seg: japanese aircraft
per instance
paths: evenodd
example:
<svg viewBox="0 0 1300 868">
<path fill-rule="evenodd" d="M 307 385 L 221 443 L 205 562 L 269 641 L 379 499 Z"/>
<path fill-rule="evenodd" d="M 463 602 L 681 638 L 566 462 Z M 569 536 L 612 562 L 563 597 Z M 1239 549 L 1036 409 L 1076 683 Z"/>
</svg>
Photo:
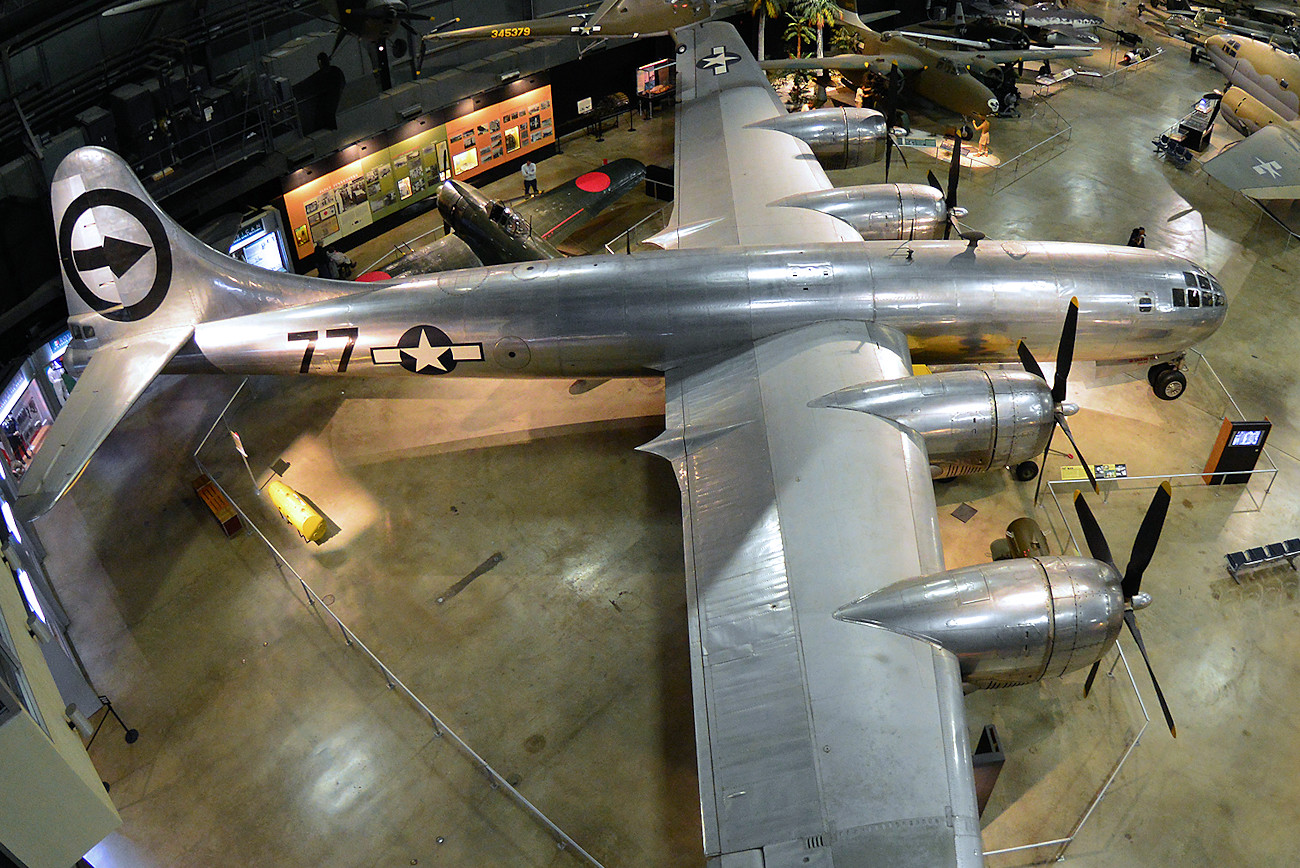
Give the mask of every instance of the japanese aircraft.
<svg viewBox="0 0 1300 868">
<path fill-rule="evenodd" d="M 511 262 L 561 258 L 558 245 L 641 182 L 645 176 L 645 165 L 633 159 L 621 158 L 574 178 L 543 194 L 513 205 L 487 198 L 470 185 L 449 178 L 438 190 L 437 204 L 444 223 L 454 232 L 404 254 L 381 270 L 361 276 L 369 281 Z"/>
<path fill-rule="evenodd" d="M 1222 117 L 1249 138 L 1226 148 L 1204 164 L 1205 171 L 1229 188 L 1259 199 L 1300 199 L 1300 101 L 1292 87 L 1292 82 L 1300 82 L 1300 58 L 1271 45 L 1235 35 L 1214 35 L 1205 40 L 1204 53 L 1227 78 L 1231 86 L 1224 93 L 1221 104 Z"/>
<path fill-rule="evenodd" d="M 834 69 L 856 87 L 864 86 L 868 76 L 890 76 L 895 68 L 903 74 L 916 94 L 965 117 L 982 117 L 999 112 L 1001 104 L 991 88 L 1005 86 L 1007 66 L 1025 62 L 1084 56 L 1092 52 L 1089 47 L 1070 47 L 1008 49 L 933 47 L 921 43 L 927 38 L 924 34 L 906 35 L 898 31 L 875 32 L 855 15 L 842 9 L 837 12 L 840 22 L 856 31 L 864 47 L 864 53 L 836 55 L 822 58 L 799 58 L 763 61 L 763 69 Z M 949 37 L 929 37 L 941 42 L 952 42 Z"/>
<path fill-rule="evenodd" d="M 666 431 L 642 449 L 671 460 L 681 486 L 704 855 L 723 864 L 974 868 L 983 862 L 962 687 L 1019 684 L 1097 663 L 1145 599 L 1136 589 L 1158 537 L 1158 521 L 1144 522 L 1123 579 L 1094 527 L 1080 515 L 1093 557 L 1038 557 L 946 570 L 931 478 L 1008 465 L 1017 454 L 1035 454 L 1071 410 L 1064 391 L 1071 359 L 1168 364 L 1218 328 L 1227 310 L 1222 290 L 1204 268 L 1155 250 L 1102 245 L 988 240 L 974 233 L 955 241 L 869 242 L 827 210 L 782 203 L 831 188 L 796 116 L 789 116 L 731 25 L 708 22 L 678 31 L 675 207 L 656 252 L 515 263 L 363 285 L 262 271 L 202 246 L 159 210 L 123 161 L 101 148 L 79 148 L 57 168 L 50 190 L 73 338 L 67 363 L 85 370 L 20 485 L 19 510 L 42 514 L 73 482 L 98 445 L 157 373 L 210 371 L 335 376 L 610 377 L 663 372 Z M 880 114 L 840 111 L 844 144 L 881 133 Z M 913 364 L 1018 363 L 1026 370 L 975 369 L 913 376 Z M 1028 347 L 1052 347 L 1060 336 L 1051 386 Z"/>
</svg>

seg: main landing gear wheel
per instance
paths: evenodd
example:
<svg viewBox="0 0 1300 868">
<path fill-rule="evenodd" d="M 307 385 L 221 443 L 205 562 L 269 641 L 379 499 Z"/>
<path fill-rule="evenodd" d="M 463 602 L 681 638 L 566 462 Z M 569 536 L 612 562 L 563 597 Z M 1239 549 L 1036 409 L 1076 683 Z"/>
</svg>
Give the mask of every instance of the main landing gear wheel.
<svg viewBox="0 0 1300 868">
<path fill-rule="evenodd" d="M 1168 369 L 1160 372 L 1154 377 L 1153 390 L 1156 396 L 1162 400 L 1169 401 L 1175 400 L 1182 395 L 1186 387 L 1186 379 L 1183 373 L 1175 368 L 1169 367 Z"/>
<path fill-rule="evenodd" d="M 1031 481 L 1039 474 L 1039 466 L 1033 460 L 1026 460 L 1016 465 L 1013 470 L 1016 480 L 1024 482 Z"/>
</svg>

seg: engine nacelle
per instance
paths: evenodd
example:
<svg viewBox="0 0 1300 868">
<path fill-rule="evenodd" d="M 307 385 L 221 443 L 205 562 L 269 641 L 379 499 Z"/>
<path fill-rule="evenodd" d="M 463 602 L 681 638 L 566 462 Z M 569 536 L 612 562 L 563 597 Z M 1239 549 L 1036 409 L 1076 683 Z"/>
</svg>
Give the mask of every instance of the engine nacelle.
<svg viewBox="0 0 1300 868">
<path fill-rule="evenodd" d="M 755 123 L 749 126 L 782 132 L 804 141 L 822 165 L 828 169 L 852 168 L 876 162 L 883 157 L 887 143 L 887 131 L 884 116 L 876 110 L 847 107 L 836 107 L 788 114 Z"/>
<path fill-rule="evenodd" d="M 924 439 L 935 479 L 1019 464 L 1037 457 L 1046 447 L 1053 419 L 1053 404 L 1050 387 L 1040 378 L 1023 371 L 953 371 L 844 388 L 811 402 L 810 406 L 856 410 L 889 419 L 919 434 Z"/>
<path fill-rule="evenodd" d="M 1042 557 L 999 561 L 896 582 L 842 607 L 834 614 L 840 620 L 877 625 L 934 641 L 958 657 L 964 682 L 974 687 L 985 688 L 1021 685 L 1093 664 L 1107 651 L 1120 632 L 1124 610 L 1120 575 L 1108 564 L 1084 557 Z"/>
<path fill-rule="evenodd" d="M 1232 127 L 1245 135 L 1250 135 L 1266 126 L 1285 123 L 1282 117 L 1273 109 L 1239 87 L 1234 86 L 1227 89 L 1221 101 L 1221 114 Z"/>
<path fill-rule="evenodd" d="M 806 208 L 824 213 L 846 222 L 866 240 L 929 240 L 941 238 L 948 219 L 948 212 L 944 193 L 928 185 L 916 184 L 872 184 L 820 190 L 788 197 L 773 203 L 778 206 Z M 954 209 L 957 217 L 965 213 L 962 209 Z"/>
</svg>

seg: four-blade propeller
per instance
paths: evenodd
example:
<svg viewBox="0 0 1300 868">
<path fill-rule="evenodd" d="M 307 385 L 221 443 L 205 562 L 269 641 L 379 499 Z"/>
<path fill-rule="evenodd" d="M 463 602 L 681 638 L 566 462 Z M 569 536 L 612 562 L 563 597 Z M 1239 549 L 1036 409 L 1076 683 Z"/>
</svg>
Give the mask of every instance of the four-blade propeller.
<svg viewBox="0 0 1300 868">
<path fill-rule="evenodd" d="M 949 167 L 947 190 L 939 182 L 933 171 L 927 171 L 927 178 L 930 185 L 941 192 L 945 192 L 945 202 L 946 218 L 943 239 L 949 240 L 952 228 L 956 225 L 956 218 L 965 216 L 965 209 L 957 209 L 957 193 L 960 177 L 960 169 L 961 141 L 959 136 L 952 135 L 952 154 Z"/>
<path fill-rule="evenodd" d="M 1058 426 L 1064 431 L 1080 460 L 1094 492 L 1099 491 L 1093 472 L 1074 439 L 1065 417 L 1077 412 L 1077 406 L 1066 403 L 1068 377 L 1072 364 L 1079 309 L 1078 298 L 1072 298 L 1064 321 L 1056 358 L 1056 366 L 1051 395 L 1053 403 L 1053 424 L 1044 453 L 1044 468 L 1055 430 Z M 1042 369 L 1025 343 L 1021 341 L 1018 346 L 1018 354 L 1023 367 L 1027 372 L 1047 381 Z M 1034 499 L 1037 503 L 1044 474 L 1040 473 Z"/>
<path fill-rule="evenodd" d="M 1164 523 L 1171 497 L 1171 485 L 1167 480 L 1157 490 L 1137 533 L 1126 569 L 1123 573 L 1122 592 L 1124 603 L 1124 620 L 1141 653 L 1149 673 L 1168 727 L 1172 735 L 1176 738 L 1176 727 L 1165 698 L 1152 668 L 1146 648 L 1136 621 L 1135 610 L 1144 607 L 1150 600 L 1140 592 L 1142 576 L 1151 561 Z M 1091 557 L 1108 564 L 1118 572 L 1105 537 L 1081 492 L 1076 490 L 1074 496 L 1075 507 Z M 1085 683 L 1084 694 L 1088 695 L 1101 663 L 1100 659 L 1093 664 Z"/>
</svg>

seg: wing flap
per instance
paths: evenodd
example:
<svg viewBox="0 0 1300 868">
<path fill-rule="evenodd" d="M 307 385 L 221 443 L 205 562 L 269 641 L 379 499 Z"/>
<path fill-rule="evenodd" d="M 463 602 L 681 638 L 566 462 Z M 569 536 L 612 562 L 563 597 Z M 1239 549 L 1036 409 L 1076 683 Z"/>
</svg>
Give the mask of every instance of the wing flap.
<svg viewBox="0 0 1300 868">
<path fill-rule="evenodd" d="M 44 514 L 72 486 L 96 450 L 143 391 L 193 333 L 193 326 L 180 326 L 126 337 L 97 349 L 75 386 L 21 481 L 17 503 L 20 513 L 30 519 Z"/>
<path fill-rule="evenodd" d="M 762 852 L 769 866 L 795 854 L 847 864 L 982 865 L 959 671 L 952 655 L 928 643 L 889 631 L 836 621 L 831 613 L 846 601 L 901 578 L 943 569 L 933 492 L 923 443 L 875 416 L 809 408 L 808 402 L 838 388 L 870 380 L 907 376 L 911 364 L 904 339 L 890 329 L 859 323 L 824 323 L 762 341 L 744 352 L 667 375 L 667 439 L 655 449 L 674 458 L 682 488 L 699 772 L 707 856 Z"/>
</svg>

